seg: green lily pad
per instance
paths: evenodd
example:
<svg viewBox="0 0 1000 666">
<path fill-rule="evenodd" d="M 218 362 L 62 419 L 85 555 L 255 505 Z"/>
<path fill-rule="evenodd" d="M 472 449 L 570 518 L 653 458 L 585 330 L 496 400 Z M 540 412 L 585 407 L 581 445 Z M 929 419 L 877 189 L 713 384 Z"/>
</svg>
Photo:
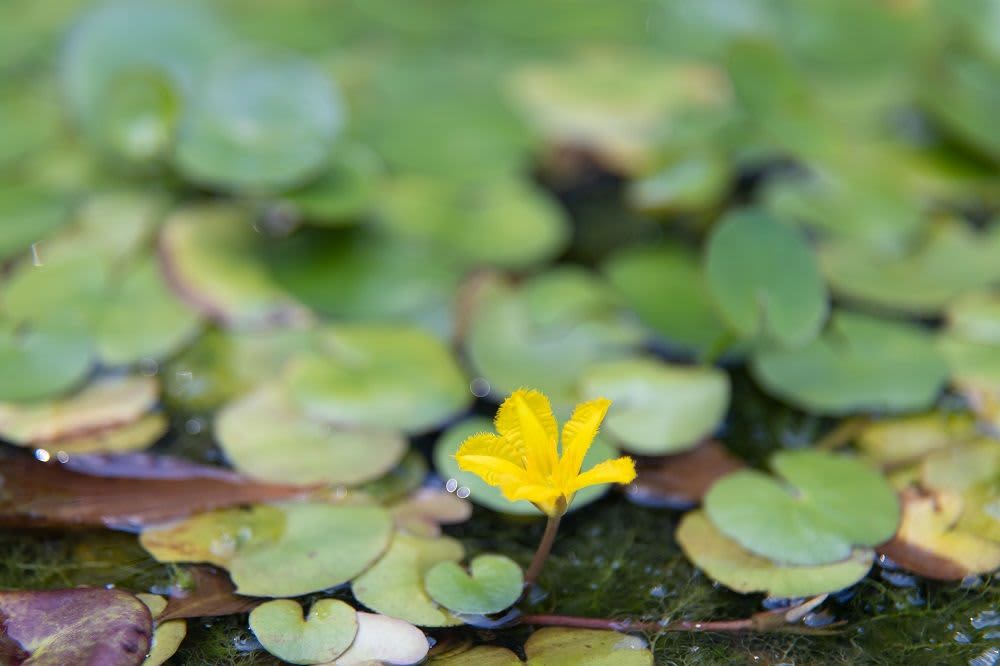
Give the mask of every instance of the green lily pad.
<svg viewBox="0 0 1000 666">
<path fill-rule="evenodd" d="M 855 547 L 875 546 L 891 538 L 898 526 L 900 509 L 896 494 L 880 474 L 858 461 L 817 451 L 804 450 L 774 454 L 771 467 L 785 480 L 785 485 L 758 471 L 746 470 L 734 472 L 715 483 L 703 499 L 705 513 L 721 532 L 749 551 L 777 563 L 811 566 L 829 564 L 849 558 Z"/>
<path fill-rule="evenodd" d="M 652 359 L 637 358 L 593 364 L 581 378 L 581 396 L 587 399 L 604 397 L 614 401 L 604 423 L 604 432 L 615 442 L 628 451 L 643 455 L 661 455 L 680 452 L 694 446 L 714 432 L 726 414 L 730 392 L 728 376 L 715 368 L 672 365 Z"/>
<path fill-rule="evenodd" d="M 282 202 L 291 205 L 297 214 L 312 225 L 338 227 L 359 222 L 363 215 L 373 208 L 379 189 L 379 185 L 383 176 L 384 166 L 376 153 L 366 146 L 354 142 L 334 146 L 327 170 L 319 179 L 298 190 L 282 195 Z"/>
<path fill-rule="evenodd" d="M 426 636 L 416 627 L 405 621 L 387 616 L 362 612 L 357 612 L 358 632 L 350 648 L 334 662 L 334 666 L 367 666 L 373 663 L 406 666 L 422 662 L 427 655 L 429 646 Z"/>
<path fill-rule="evenodd" d="M 468 520 L 472 513 L 472 505 L 468 501 L 444 490 L 427 487 L 417 489 L 407 497 L 390 506 L 397 529 L 419 536 L 434 537 L 441 535 L 441 525 L 462 523 Z"/>
<path fill-rule="evenodd" d="M 10 663 L 28 663 L 39 666 L 64 666 L 68 664 L 100 664 L 104 666 L 139 666 L 148 651 L 152 634 L 152 622 L 150 610 L 135 596 L 122 590 L 112 589 L 77 588 L 70 589 L 35 591 L 0 591 L 0 614 L 4 617 L 5 657 L 12 652 Z"/>
<path fill-rule="evenodd" d="M 486 614 L 497 613 L 513 605 L 520 598 L 524 584 L 521 568 L 510 558 L 498 555 L 484 554 L 476 557 L 470 562 L 468 574 L 458 563 L 447 561 L 438 563 L 428 570 L 424 580 L 426 591 L 433 600 L 455 613 L 470 614 Z"/>
<path fill-rule="evenodd" d="M 777 598 L 804 597 L 836 591 L 850 586 L 866 576 L 874 563 L 875 552 L 869 548 L 854 548 L 845 560 L 828 564 L 807 566 L 788 566 L 779 564 L 750 552 L 722 533 L 709 519 L 704 511 L 694 511 L 685 515 L 678 527 L 675 537 L 689 560 L 713 579 L 733 590 L 744 594 L 761 593 Z"/>
<path fill-rule="evenodd" d="M 253 226 L 247 214 L 238 207 L 221 205 L 194 206 L 181 209 L 171 214 L 162 229 L 160 246 L 165 272 L 172 287 L 190 305 L 206 315 L 233 327 L 250 328 L 285 322 L 302 322 L 310 317 L 305 308 L 275 282 L 264 263 L 257 258 L 265 241 Z"/>
<path fill-rule="evenodd" d="M 97 379 L 76 393 L 62 399 L 20 404 L 0 404 L 0 437 L 12 443 L 27 446 L 54 442 L 137 421 L 157 403 L 159 390 L 156 380 L 149 377 L 106 377 Z"/>
<path fill-rule="evenodd" d="M 771 339 L 785 346 L 800 346 L 813 340 L 820 331 L 828 312 L 827 294 L 816 260 L 805 240 L 797 230 L 760 211 L 742 211 L 728 214 L 714 229 L 708 242 L 706 258 L 706 278 L 712 296 L 727 324 L 743 337 Z"/>
<path fill-rule="evenodd" d="M 522 666 L 523 662 L 515 653 L 508 649 L 503 647 L 487 645 L 480 645 L 465 649 L 458 648 L 461 651 L 451 651 L 444 654 L 434 654 L 428 663 L 437 666 Z"/>
<path fill-rule="evenodd" d="M 524 268 L 552 258 L 563 249 L 569 239 L 569 227 L 564 215 L 554 200 L 536 188 L 513 177 L 457 182 L 418 176 L 399 177 L 390 183 L 382 197 L 381 221 L 388 231 L 406 241 L 426 243 L 440 253 L 450 255 L 470 266 L 487 265 L 511 268 Z"/>
<path fill-rule="evenodd" d="M 557 414 L 568 415 L 576 401 L 578 379 L 590 363 L 629 356 L 642 339 L 641 331 L 618 305 L 605 285 L 595 276 L 575 268 L 559 268 L 537 276 L 515 288 L 502 284 L 485 285 L 473 309 L 465 341 L 465 351 L 475 371 L 489 383 L 491 397 L 500 398 L 522 386 L 534 386 L 549 397 Z"/>
<path fill-rule="evenodd" d="M 454 457 L 464 439 L 474 434 L 494 431 L 493 423 L 486 418 L 475 417 L 458 422 L 443 433 L 438 439 L 433 452 L 434 467 L 443 479 L 456 479 L 459 488 L 467 488 L 470 493 L 468 497 L 472 502 L 501 513 L 520 515 L 541 516 L 542 512 L 525 499 L 513 502 L 506 499 L 498 488 L 490 486 L 476 475 L 460 469 Z M 601 462 L 619 457 L 619 451 L 608 444 L 605 437 L 597 435 L 582 463 L 582 469 L 589 469 Z M 609 483 L 584 488 L 575 494 L 567 511 L 572 512 L 589 504 L 603 496 L 610 488 Z"/>
<path fill-rule="evenodd" d="M 990 112 L 1000 101 L 1000 69 L 994 61 L 960 50 L 943 53 L 936 62 L 929 81 L 921 88 L 923 105 L 945 128 L 964 143 L 996 161 L 1000 161 L 1000 142 L 994 130 L 995 115 Z"/>
<path fill-rule="evenodd" d="M 529 637 L 524 646 L 528 666 L 604 666 L 612 664 L 619 666 L 653 666 L 653 656 L 645 640 L 636 636 L 610 631 L 556 627 L 549 627 L 538 630 Z"/>
<path fill-rule="evenodd" d="M 399 432 L 389 430 L 338 428 L 310 418 L 295 406 L 278 387 L 265 387 L 234 401 L 216 413 L 214 429 L 216 438 L 232 465 L 248 476 L 266 481 L 307 485 L 321 483 L 354 485 L 379 478 L 397 465 L 407 450 L 408 442 Z"/>
<path fill-rule="evenodd" d="M 856 447 L 881 466 L 894 466 L 920 460 L 929 453 L 961 444 L 979 436 L 975 421 L 968 413 L 933 412 L 933 413 L 901 417 L 876 421 L 865 426 L 855 441 Z"/>
<path fill-rule="evenodd" d="M 8 186 L 0 190 L 0 217 L 5 221 L 0 227 L 0 262 L 4 262 L 29 249 L 32 244 L 43 239 L 64 224 L 69 221 L 68 206 L 64 198 L 39 188 Z"/>
<path fill-rule="evenodd" d="M 971 292 L 950 303 L 947 309 L 948 335 L 968 342 L 1000 346 L 1000 292 Z"/>
<path fill-rule="evenodd" d="M 629 202 L 642 211 L 662 215 L 697 213 L 705 211 L 720 201 L 726 194 L 732 178 L 731 168 L 726 161 L 715 155 L 694 155 L 667 165 L 633 182 L 628 191 Z"/>
<path fill-rule="evenodd" d="M 917 246 L 907 251 L 890 253 L 867 247 L 856 242 L 845 241 L 829 243 L 821 248 L 820 255 L 823 268 L 833 290 L 838 296 L 887 310 L 919 315 L 932 315 L 938 313 L 960 294 L 1000 281 L 1000 263 L 996 259 L 1000 251 L 1000 234 L 990 235 L 974 232 L 961 223 L 934 226 Z"/>
<path fill-rule="evenodd" d="M 385 504 L 400 500 L 420 488 L 427 476 L 428 470 L 428 465 L 424 456 L 418 451 L 411 448 L 396 467 L 383 477 L 360 486 L 359 490 L 377 501 Z"/>
<path fill-rule="evenodd" d="M 315 503 L 288 503 L 275 505 L 258 505 L 250 509 L 232 509 L 203 513 L 177 523 L 149 528 L 143 531 L 140 542 L 159 562 L 206 562 L 228 569 L 238 593 L 251 596 L 285 597 L 307 594 L 345 583 L 361 573 L 377 560 L 389 544 L 392 533 L 392 521 L 388 512 L 377 506 L 339 506 Z"/>
<path fill-rule="evenodd" d="M 273 655 L 293 664 L 319 664 L 332 661 L 345 652 L 354 640 L 358 630 L 358 622 L 354 608 L 338 599 L 320 599 L 312 603 L 307 617 L 303 618 L 303 610 L 297 601 L 283 599 L 266 602 L 258 606 L 250 613 L 249 622 L 251 630 L 266 650 Z"/>
<path fill-rule="evenodd" d="M 148 608 L 155 622 L 152 638 L 150 643 L 149 652 L 141 666 L 161 666 L 169 660 L 176 652 L 187 633 L 187 623 L 184 619 L 169 620 L 165 622 L 156 621 L 167 605 L 167 599 L 158 595 L 141 593 L 136 595 Z"/>
<path fill-rule="evenodd" d="M 303 355 L 291 361 L 283 379 L 293 398 L 309 416 L 338 425 L 377 428 L 397 428 L 410 432 L 425 431 L 460 413 L 471 400 L 463 374 L 447 347 L 431 335 L 418 329 L 397 326 L 345 325 L 327 328 L 321 340 L 324 352 Z"/>
<path fill-rule="evenodd" d="M 654 247 L 636 247 L 614 255 L 602 268 L 609 281 L 628 305 L 635 310 L 643 322 L 670 344 L 703 356 L 714 350 L 726 336 L 726 329 L 715 310 L 699 260 L 694 252 L 673 243 Z"/>
<path fill-rule="evenodd" d="M 325 73 L 307 60 L 290 55 L 236 52 L 215 61 L 185 111 L 178 132 L 175 160 L 183 174 L 195 181 L 232 189 L 280 189 L 299 184 L 318 173 L 327 161 L 334 140 L 342 123 L 342 112 L 338 95 Z"/>
<path fill-rule="evenodd" d="M 464 548 L 460 542 L 448 537 L 426 538 L 397 532 L 386 554 L 366 572 L 352 581 L 352 592 L 358 601 L 374 611 L 421 626 L 439 627 L 461 624 L 460 620 L 434 602 L 424 588 L 424 579 L 430 569 L 440 562 L 457 562 L 463 558 Z"/>
<path fill-rule="evenodd" d="M 0 401 L 11 401 L 15 402 L 43 400 L 67 392 L 82 382 L 93 366 L 93 351 L 90 341 L 72 333 L 38 330 L 22 332 L 0 330 L 0 366 L 5 369 L 0 375 Z"/>
<path fill-rule="evenodd" d="M 827 414 L 842 414 L 859 410 L 876 411 L 905 411 L 926 408 L 934 401 L 947 376 L 946 364 L 928 336 L 918 327 L 842 311 L 834 314 L 827 330 L 819 339 L 798 350 L 759 350 L 752 360 L 752 374 L 765 390 L 809 411 Z"/>
</svg>

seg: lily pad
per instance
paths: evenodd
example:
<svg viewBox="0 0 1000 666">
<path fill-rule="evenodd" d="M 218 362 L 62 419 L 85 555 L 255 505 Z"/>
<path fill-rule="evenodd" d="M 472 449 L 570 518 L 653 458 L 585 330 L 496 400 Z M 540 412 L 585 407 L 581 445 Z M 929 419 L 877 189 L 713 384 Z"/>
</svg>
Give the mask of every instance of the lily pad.
<svg viewBox="0 0 1000 666">
<path fill-rule="evenodd" d="M 326 162 L 335 138 L 343 121 L 339 96 L 325 73 L 310 62 L 292 55 L 266 54 L 240 51 L 215 60 L 185 111 L 178 132 L 175 160 L 183 174 L 195 181 L 232 189 L 279 189 L 299 184 L 318 173 Z"/>
<path fill-rule="evenodd" d="M 137 594 L 136 596 L 148 607 L 155 623 L 148 655 L 147 655 L 141 666 L 160 666 L 169 660 L 176 652 L 187 633 L 187 623 L 183 620 L 170 620 L 163 622 L 157 620 L 167 605 L 167 600 L 156 594 Z"/>
<path fill-rule="evenodd" d="M 726 329 L 715 310 L 699 260 L 695 253 L 680 246 L 671 244 L 654 247 L 640 247 L 626 250 L 613 256 L 602 268 L 609 281 L 625 301 L 651 329 L 673 346 L 692 351 L 698 356 L 706 355 L 719 345 L 726 335 Z"/>
<path fill-rule="evenodd" d="M 397 465 L 407 450 L 408 442 L 400 433 L 390 430 L 339 428 L 306 416 L 278 387 L 264 387 L 233 402 L 216 413 L 214 429 L 215 436 L 226 455 L 235 468 L 251 477 L 278 483 L 293 483 L 307 485 L 322 483 L 354 485 L 380 477 Z"/>
<path fill-rule="evenodd" d="M 149 649 L 152 633 L 152 619 L 149 609 L 134 595 L 115 589 L 76 588 L 72 589 L 35 591 L 0 591 L 0 615 L 4 616 L 3 632 L 14 644 L 14 663 L 26 662 L 38 666 L 64 666 L 71 663 L 86 666 L 139 666 Z"/>
<path fill-rule="evenodd" d="M 161 232 L 160 245 L 163 268 L 172 287 L 187 303 L 205 315 L 236 328 L 259 328 L 270 324 L 300 322 L 310 318 L 306 309 L 277 284 L 261 260 L 255 260 L 261 251 L 264 241 L 245 212 L 234 206 L 218 204 L 196 206 L 180 209 L 170 215 Z"/>
<path fill-rule="evenodd" d="M 474 305 L 465 340 L 465 351 L 475 371 L 489 383 L 491 396 L 498 398 L 526 385 L 537 388 L 552 400 L 556 413 L 568 415 L 577 398 L 577 382 L 588 364 L 629 356 L 642 339 L 642 333 L 618 304 L 606 286 L 595 276 L 576 268 L 559 268 L 530 279 L 515 288 L 502 284 L 485 284 Z"/>
<path fill-rule="evenodd" d="M 487 265 L 511 268 L 524 268 L 552 258 L 563 249 L 569 239 L 569 227 L 564 214 L 555 201 L 541 191 L 513 177 L 458 182 L 414 176 L 396 178 L 382 195 L 381 221 L 389 232 L 407 241 L 427 243 L 439 254 L 448 254 L 470 266 Z"/>
<path fill-rule="evenodd" d="M 251 630 L 267 651 L 285 661 L 295 664 L 319 664 L 332 661 L 345 652 L 353 642 L 359 628 L 355 610 L 339 599 L 320 599 L 312 603 L 307 617 L 303 618 L 303 610 L 297 601 L 283 599 L 266 602 L 257 607 L 250 613 L 249 622 Z"/>
<path fill-rule="evenodd" d="M 629 452 L 645 455 L 659 455 L 678 452 L 693 447 L 717 428 L 725 415 L 729 401 L 729 380 L 726 374 L 713 368 L 671 365 L 652 359 L 629 359 L 596 364 L 589 367 L 580 381 L 582 397 L 589 399 L 604 397 L 614 401 L 604 424 L 604 431 L 608 437 Z"/>
<path fill-rule="evenodd" d="M 968 293 L 950 303 L 946 311 L 949 335 L 969 342 L 992 345 L 1000 345 L 1000 292 L 981 291 Z"/>
<path fill-rule="evenodd" d="M 513 605 L 520 598 L 524 583 L 520 567 L 512 559 L 499 555 L 484 554 L 476 557 L 470 562 L 468 574 L 458 563 L 447 561 L 438 563 L 428 570 L 424 580 L 426 591 L 433 600 L 455 613 L 468 614 L 486 614 L 497 613 Z"/>
<path fill-rule="evenodd" d="M 828 329 L 819 339 L 798 350 L 761 350 L 753 357 L 752 370 L 755 378 L 767 391 L 809 411 L 827 414 L 842 414 L 860 410 L 909 411 L 928 407 L 936 397 L 947 375 L 947 367 L 927 335 L 917 327 L 842 311 L 834 315 Z"/>
<path fill-rule="evenodd" d="M 785 481 L 785 485 L 762 473 L 749 470 L 737 471 L 715 483 L 704 498 L 705 513 L 719 530 L 747 550 L 777 563 L 811 566 L 829 564 L 849 558 L 855 547 L 877 545 L 891 538 L 899 522 L 899 503 L 894 491 L 878 473 L 856 460 L 817 451 L 804 450 L 777 453 L 771 460 L 772 467 Z"/>
<path fill-rule="evenodd" d="M 529 637 L 524 647 L 528 666 L 602 666 L 612 664 L 619 666 L 653 666 L 653 656 L 645 640 L 636 636 L 610 631 L 556 627 L 549 627 L 538 630 Z"/>
<path fill-rule="evenodd" d="M 424 538 L 397 532 L 386 554 L 367 571 L 352 582 L 352 592 L 358 601 L 374 611 L 421 626 L 439 627 L 456 625 L 463 623 L 433 601 L 424 588 L 424 579 L 430 569 L 440 562 L 456 562 L 461 560 L 465 550 L 460 542 L 448 537 Z"/>
<path fill-rule="evenodd" d="M 446 479 L 455 479 L 459 488 L 467 488 L 472 502 L 498 512 L 509 514 L 538 516 L 542 515 L 539 509 L 526 500 L 512 502 L 506 499 L 498 488 L 491 486 L 474 474 L 461 470 L 454 456 L 465 439 L 474 434 L 494 431 L 493 423 L 487 419 L 475 417 L 457 423 L 443 433 L 436 443 L 433 454 L 434 464 L 439 475 Z M 606 442 L 606 438 L 598 436 L 593 442 L 584 459 L 581 469 L 591 469 L 595 464 L 616 458 L 621 454 Z M 610 489 L 610 484 L 585 487 L 575 494 L 567 511 L 573 512 L 597 500 Z"/>
<path fill-rule="evenodd" d="M 93 350 L 90 342 L 73 333 L 39 330 L 16 332 L 0 328 L 0 366 L 5 369 L 0 375 L 0 401 L 12 401 L 17 402 L 43 400 L 66 392 L 82 382 L 91 369 L 93 361 Z"/>
<path fill-rule="evenodd" d="M 284 194 L 280 201 L 292 206 L 296 213 L 312 225 L 336 227 L 349 225 L 360 221 L 363 215 L 374 207 L 383 175 L 384 166 L 378 155 L 369 147 L 355 143 L 336 144 L 332 151 L 331 162 L 323 175 L 317 180 L 295 191 Z"/>
<path fill-rule="evenodd" d="M 850 586 L 866 576 L 874 561 L 874 552 L 869 548 L 853 549 L 846 560 L 829 564 L 809 566 L 792 566 L 782 565 L 752 553 L 727 537 L 713 525 L 704 511 L 694 511 L 685 515 L 677 529 L 676 538 L 687 557 L 710 577 L 731 589 L 744 594 L 763 592 L 773 598 L 805 597 L 839 590 Z"/>
<path fill-rule="evenodd" d="M 134 421 L 101 429 L 91 432 L 69 436 L 43 445 L 44 448 L 54 451 L 58 460 L 66 455 L 95 454 L 119 454 L 140 451 L 148 448 L 161 439 L 169 430 L 168 417 L 162 412 L 151 412 Z"/>
<path fill-rule="evenodd" d="M 466 521 L 472 516 L 472 505 L 466 500 L 446 491 L 425 487 L 416 490 L 409 496 L 390 507 L 398 529 L 420 536 L 431 537 L 440 536 L 442 524 L 458 524 Z"/>
<path fill-rule="evenodd" d="M 338 425 L 377 428 L 397 428 L 410 432 L 421 432 L 438 425 L 461 412 L 471 400 L 463 374 L 447 347 L 433 336 L 419 329 L 384 325 L 345 325 L 328 328 L 321 339 L 323 352 L 300 356 L 290 363 L 283 380 L 293 398 L 309 416 Z"/>
<path fill-rule="evenodd" d="M 522 666 L 523 662 L 516 654 L 507 648 L 489 645 L 479 645 L 459 651 L 450 651 L 444 654 L 434 654 L 428 663 L 437 666 Z"/>
<path fill-rule="evenodd" d="M 974 419 L 967 413 L 934 412 L 929 414 L 901 417 L 873 422 L 865 426 L 856 440 L 856 446 L 879 465 L 892 466 L 914 462 L 935 451 L 959 445 L 979 436 Z"/>
<path fill-rule="evenodd" d="M 992 439 L 982 438 L 964 446 L 943 450 L 925 458 L 921 466 L 921 479 L 923 486 L 931 490 L 957 493 L 962 497 L 964 507 L 956 524 L 957 529 L 1000 543 L 1000 448 Z"/>
<path fill-rule="evenodd" d="M 827 293 L 816 259 L 802 235 L 794 228 L 761 211 L 748 210 L 728 214 L 713 230 L 706 251 L 706 278 L 712 296 L 727 324 L 744 338 L 772 340 L 789 347 L 804 345 L 814 339 L 821 329 L 828 312 Z"/>
<path fill-rule="evenodd" d="M 207 562 L 228 569 L 239 594 L 274 597 L 297 596 L 329 588 L 347 582 L 368 568 L 388 546 L 392 532 L 392 521 L 387 511 L 376 506 L 338 506 L 314 503 L 288 503 L 277 505 L 259 505 L 251 509 L 232 509 L 201 514 L 180 522 L 147 529 L 142 532 L 141 543 L 159 562 Z"/>
<path fill-rule="evenodd" d="M 357 616 L 358 632 L 351 647 L 334 662 L 333 666 L 366 666 L 373 663 L 406 666 L 419 663 L 426 657 L 429 645 L 426 636 L 417 628 L 408 622 L 390 617 L 358 611 Z"/>
<path fill-rule="evenodd" d="M 823 270 L 834 292 L 840 297 L 888 310 L 918 315 L 935 315 L 961 294 L 997 282 L 1000 278 L 1000 264 L 996 259 L 1000 251 L 1000 234 L 975 233 L 960 222 L 933 226 L 917 246 L 907 251 L 891 253 L 869 248 L 859 243 L 846 241 L 829 243 L 821 248 L 820 255 Z"/>
<path fill-rule="evenodd" d="M 39 188 L 15 187 L 8 186 L 0 190 L 0 215 L 5 222 L 0 229 L 0 262 L 5 262 L 28 250 L 33 243 L 42 240 L 52 232 L 69 221 L 68 205 L 64 198 Z"/>
</svg>

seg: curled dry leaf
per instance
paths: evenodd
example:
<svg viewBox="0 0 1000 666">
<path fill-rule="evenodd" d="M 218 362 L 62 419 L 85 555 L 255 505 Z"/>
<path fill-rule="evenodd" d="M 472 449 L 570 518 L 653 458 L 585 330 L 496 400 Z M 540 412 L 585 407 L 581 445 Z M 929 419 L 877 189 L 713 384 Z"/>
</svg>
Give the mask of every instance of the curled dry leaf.
<svg viewBox="0 0 1000 666">
<path fill-rule="evenodd" d="M 450 493 L 430 488 L 420 488 L 405 499 L 393 505 L 391 509 L 396 525 L 399 529 L 421 536 L 432 537 L 441 535 L 441 525 L 457 524 L 468 520 L 473 512 L 471 503 Z"/>
<path fill-rule="evenodd" d="M 215 617 L 249 612 L 260 603 L 259 599 L 236 594 L 235 588 L 228 575 L 212 567 L 206 566 L 191 566 L 186 571 L 192 580 L 190 586 L 173 586 L 167 605 L 156 618 L 161 621 L 184 618 L 207 617 Z"/>
<path fill-rule="evenodd" d="M 638 459 L 637 464 L 637 479 L 625 490 L 629 499 L 639 504 L 650 505 L 660 505 L 680 508 L 697 505 L 714 482 L 731 472 L 744 468 L 744 463 L 734 456 L 717 440 L 707 440 L 691 450 L 665 457 Z"/>
<path fill-rule="evenodd" d="M 23 455 L 0 456 L 0 485 L 4 492 L 0 500 L 0 524 L 18 527 L 110 527 L 116 529 L 135 529 L 142 526 L 181 518 L 196 512 L 244 504 L 294 498 L 308 491 L 300 487 L 258 483 L 235 476 L 219 478 L 215 468 L 191 464 L 188 473 L 180 476 L 172 464 L 162 462 L 171 459 L 152 455 L 130 456 L 129 460 L 147 462 L 146 467 L 136 466 L 136 476 L 126 476 L 127 471 L 109 463 L 109 474 L 103 475 L 93 466 L 86 474 L 72 471 L 59 462 L 44 463 Z M 160 466 L 170 471 L 161 476 L 150 471 Z"/>
</svg>

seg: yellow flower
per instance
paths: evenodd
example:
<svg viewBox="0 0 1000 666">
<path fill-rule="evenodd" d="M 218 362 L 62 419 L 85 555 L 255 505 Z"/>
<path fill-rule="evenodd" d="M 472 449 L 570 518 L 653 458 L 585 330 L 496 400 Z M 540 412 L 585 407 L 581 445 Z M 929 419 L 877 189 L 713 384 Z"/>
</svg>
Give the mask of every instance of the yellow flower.
<svg viewBox="0 0 1000 666">
<path fill-rule="evenodd" d="M 563 514 L 576 491 L 588 486 L 609 483 L 630 483 L 635 477 L 634 462 L 629 456 L 603 462 L 581 474 L 583 460 L 612 401 L 602 398 L 579 404 L 562 430 L 562 456 L 557 449 L 557 425 L 547 398 L 536 390 L 519 389 L 509 396 L 500 407 L 494 423 L 499 434 L 481 433 L 467 438 L 456 453 L 456 459 L 461 469 L 474 473 L 489 484 L 500 488 L 509 501 L 528 500 L 550 517 Z"/>
</svg>

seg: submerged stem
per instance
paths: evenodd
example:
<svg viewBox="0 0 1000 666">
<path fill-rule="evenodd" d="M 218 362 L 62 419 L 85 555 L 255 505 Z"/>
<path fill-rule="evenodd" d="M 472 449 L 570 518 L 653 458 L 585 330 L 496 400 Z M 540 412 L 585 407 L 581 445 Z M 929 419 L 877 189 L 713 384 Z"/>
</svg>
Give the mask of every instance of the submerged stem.
<svg viewBox="0 0 1000 666">
<path fill-rule="evenodd" d="M 525 574 L 524 581 L 525 588 L 531 587 L 537 579 L 552 549 L 561 518 L 561 515 L 549 516 L 544 533 L 529 567 Z"/>
</svg>

